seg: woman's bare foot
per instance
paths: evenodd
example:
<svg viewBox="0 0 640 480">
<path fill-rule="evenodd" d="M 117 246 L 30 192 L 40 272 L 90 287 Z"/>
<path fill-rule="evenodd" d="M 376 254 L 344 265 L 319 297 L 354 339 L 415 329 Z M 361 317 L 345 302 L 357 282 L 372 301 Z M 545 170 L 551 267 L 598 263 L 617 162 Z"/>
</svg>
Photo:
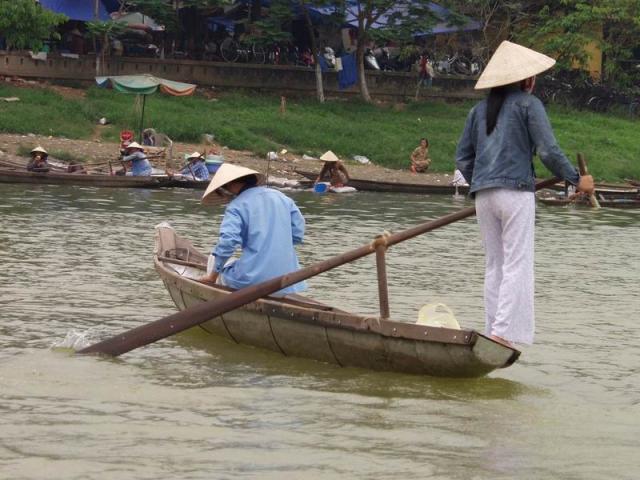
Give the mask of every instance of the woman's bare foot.
<svg viewBox="0 0 640 480">
<path fill-rule="evenodd" d="M 511 348 L 514 348 L 514 345 L 508 341 L 498 336 L 494 335 L 489 335 L 489 338 L 501 344 Z"/>
</svg>

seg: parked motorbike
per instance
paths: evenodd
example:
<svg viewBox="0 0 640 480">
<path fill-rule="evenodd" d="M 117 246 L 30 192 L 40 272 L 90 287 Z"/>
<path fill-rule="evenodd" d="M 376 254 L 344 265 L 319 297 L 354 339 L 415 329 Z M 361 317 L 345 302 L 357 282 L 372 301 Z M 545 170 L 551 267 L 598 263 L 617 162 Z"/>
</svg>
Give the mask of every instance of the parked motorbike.
<svg viewBox="0 0 640 480">
<path fill-rule="evenodd" d="M 365 49 L 364 58 L 364 66 L 369 69 L 381 71 L 381 68 L 373 52 L 370 48 Z"/>
<path fill-rule="evenodd" d="M 322 52 L 323 57 L 327 64 L 329 68 L 334 69 L 335 69 L 336 65 L 336 57 L 335 52 L 332 48 L 327 46 L 323 50 L 323 54 Z"/>
</svg>

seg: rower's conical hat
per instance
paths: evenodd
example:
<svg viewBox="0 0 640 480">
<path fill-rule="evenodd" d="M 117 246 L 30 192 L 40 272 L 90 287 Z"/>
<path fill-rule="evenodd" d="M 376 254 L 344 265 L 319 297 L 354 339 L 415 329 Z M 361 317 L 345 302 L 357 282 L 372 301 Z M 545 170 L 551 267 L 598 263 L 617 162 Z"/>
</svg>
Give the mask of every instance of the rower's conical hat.
<svg viewBox="0 0 640 480">
<path fill-rule="evenodd" d="M 196 158 L 202 158 L 202 154 L 198 152 L 192 152 L 187 158 L 187 159 Z"/>
<path fill-rule="evenodd" d="M 327 162 L 335 162 L 339 161 L 339 158 L 330 150 L 326 152 L 320 157 L 320 160 Z"/>
<path fill-rule="evenodd" d="M 126 149 L 130 149 L 135 148 L 144 150 L 144 147 L 136 142 L 133 142 L 129 144 L 124 148 Z"/>
<path fill-rule="evenodd" d="M 30 154 L 31 153 L 43 153 L 47 155 L 48 155 L 48 153 L 43 147 L 39 146 L 38 146 L 31 150 Z"/>
<path fill-rule="evenodd" d="M 479 78 L 474 88 L 477 90 L 491 88 L 506 85 L 517 82 L 541 73 L 552 67 L 557 62 L 552 58 L 528 48 L 512 42 L 507 41 L 503 41 L 496 50 Z"/>
<path fill-rule="evenodd" d="M 202 197 L 201 202 L 207 204 L 223 203 L 228 198 L 220 196 L 216 192 L 216 190 L 238 179 L 251 175 L 256 175 L 260 184 L 264 177 L 264 176 L 255 170 L 231 164 L 223 163 L 218 169 Z"/>
</svg>

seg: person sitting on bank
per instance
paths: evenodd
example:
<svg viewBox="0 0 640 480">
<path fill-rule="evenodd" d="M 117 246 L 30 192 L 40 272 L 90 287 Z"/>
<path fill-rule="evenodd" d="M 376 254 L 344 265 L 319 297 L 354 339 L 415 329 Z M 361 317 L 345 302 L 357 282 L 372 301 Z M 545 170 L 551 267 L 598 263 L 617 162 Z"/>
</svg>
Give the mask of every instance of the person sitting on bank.
<svg viewBox="0 0 640 480">
<path fill-rule="evenodd" d="M 122 159 L 124 166 L 124 173 L 126 175 L 127 165 L 129 165 L 132 176 L 152 176 L 152 167 L 146 155 L 142 146 L 136 142 L 133 142 L 125 147 L 125 155 Z"/>
<path fill-rule="evenodd" d="M 329 182 L 331 186 L 336 188 L 343 187 L 348 183 L 350 178 L 346 167 L 332 151 L 328 151 L 319 158 L 325 162 L 317 178 L 315 183 L 324 182 Z"/>
<path fill-rule="evenodd" d="M 431 163 L 431 158 L 430 160 L 428 151 L 429 143 L 427 138 L 421 138 L 419 146 L 415 148 L 410 157 L 411 161 L 410 171 L 414 174 L 420 172 L 422 173 L 427 171 Z"/>
<path fill-rule="evenodd" d="M 254 170 L 230 164 L 223 164 L 218 170 L 211 181 L 202 198 L 202 204 L 228 203 L 219 230 L 219 238 L 208 261 L 207 275 L 199 280 L 213 282 L 236 289 L 240 289 L 279 276 L 299 270 L 299 264 L 294 245 L 303 243 L 305 221 L 294 201 L 280 192 L 260 185 L 264 179 L 263 175 Z M 300 292 L 306 289 L 306 282 L 300 282 L 276 292 L 281 295 Z M 237 248 L 241 248 L 241 255 L 236 261 L 230 260 Z"/>
<path fill-rule="evenodd" d="M 50 167 L 47 161 L 48 156 L 48 152 L 40 146 L 38 146 L 31 151 L 31 158 L 27 165 L 27 170 L 31 172 L 35 172 L 46 173 L 50 171 Z"/>
<path fill-rule="evenodd" d="M 209 180 L 209 172 L 206 166 L 205 160 L 199 152 L 193 152 L 187 159 L 187 164 L 180 172 L 181 175 L 192 178 L 197 181 L 205 181 Z"/>
</svg>

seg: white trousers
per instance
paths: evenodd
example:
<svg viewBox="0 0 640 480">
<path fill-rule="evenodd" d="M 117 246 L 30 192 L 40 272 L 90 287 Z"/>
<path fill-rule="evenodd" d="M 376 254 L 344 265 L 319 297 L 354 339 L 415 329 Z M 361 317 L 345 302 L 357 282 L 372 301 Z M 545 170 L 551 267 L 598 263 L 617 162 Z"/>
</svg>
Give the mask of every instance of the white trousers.
<svg viewBox="0 0 640 480">
<path fill-rule="evenodd" d="M 484 290 L 486 335 L 495 335 L 514 343 L 533 344 L 535 326 L 534 311 L 534 239 L 535 217 L 535 196 L 533 192 L 526 192 L 496 188 L 477 192 L 475 201 L 478 221 L 485 250 L 485 281 Z"/>
</svg>

